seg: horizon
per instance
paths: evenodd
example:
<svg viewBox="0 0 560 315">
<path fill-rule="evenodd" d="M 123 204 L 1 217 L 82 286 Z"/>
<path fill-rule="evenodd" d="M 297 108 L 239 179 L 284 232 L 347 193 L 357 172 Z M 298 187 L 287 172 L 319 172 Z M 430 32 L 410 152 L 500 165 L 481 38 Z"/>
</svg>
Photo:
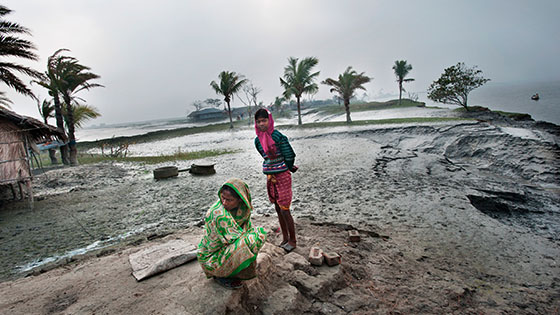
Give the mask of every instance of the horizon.
<svg viewBox="0 0 560 315">
<path fill-rule="evenodd" d="M 36 0 L 21 1 L 7 0 L 4 5 L 14 11 L 3 18 L 30 29 L 33 36 L 21 36 L 37 45 L 38 62 L 10 59 L 42 72 L 47 58 L 58 48 L 70 49 L 69 54 L 101 76 L 96 82 L 106 86 L 79 93 L 81 97 L 101 112 L 102 116 L 86 124 L 110 124 L 162 119 L 187 115 L 194 109 L 192 102 L 209 98 L 221 98 L 210 88 L 210 81 L 218 79 L 219 71 L 228 70 L 243 75 L 262 91 L 258 99 L 268 106 L 282 91 L 279 81 L 289 57 L 303 58 L 314 55 L 320 61 L 313 71 L 321 71 L 316 82 L 320 90 L 312 99 L 332 99 L 329 88 L 319 82 L 329 77 L 334 79 L 348 66 L 373 78 L 365 87 L 369 100 L 399 94 L 392 68 L 395 60 L 405 60 L 414 67 L 408 77 L 416 80 L 403 85 L 408 92 L 421 93 L 449 67 L 463 61 L 469 67 L 477 66 L 492 84 L 502 82 L 543 82 L 560 80 L 560 65 L 551 62 L 560 52 L 560 42 L 555 30 L 560 28 L 556 13 L 560 11 L 560 4 L 550 0 L 533 3 L 514 1 L 452 3 L 436 0 L 424 2 L 407 1 L 397 4 L 386 1 L 357 0 L 351 3 L 312 0 L 301 2 L 291 0 L 280 3 L 271 1 L 244 0 L 233 3 L 220 0 L 210 3 L 163 1 L 154 6 L 132 5 L 128 1 L 120 0 L 106 4 L 88 1 L 59 0 L 53 3 Z M 13 102 L 11 110 L 26 116 L 39 117 L 35 101 L 17 94 L 3 84 L 1 88 Z M 46 91 L 36 86 L 30 86 L 41 100 L 47 95 Z M 231 107 L 242 107 L 242 103 L 235 97 Z M 465 17 L 464 21 L 457 22 L 457 15 Z M 28 77 L 18 76 L 26 82 Z"/>
</svg>

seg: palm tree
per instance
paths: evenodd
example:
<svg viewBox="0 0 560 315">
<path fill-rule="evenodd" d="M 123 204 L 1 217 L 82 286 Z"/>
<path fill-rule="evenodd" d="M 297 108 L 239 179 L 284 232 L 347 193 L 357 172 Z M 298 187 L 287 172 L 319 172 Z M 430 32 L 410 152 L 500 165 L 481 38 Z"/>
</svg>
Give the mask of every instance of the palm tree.
<svg viewBox="0 0 560 315">
<path fill-rule="evenodd" d="M 101 114 L 98 109 L 90 105 L 84 104 L 75 103 L 72 107 L 73 111 L 73 115 L 74 123 L 75 128 L 81 128 L 83 125 L 83 123 L 91 119 L 94 119 L 101 116 Z M 67 117 L 67 115 L 64 116 Z"/>
<path fill-rule="evenodd" d="M 282 103 L 286 101 L 285 100 L 284 97 L 275 97 L 275 99 L 273 103 L 271 105 L 274 110 L 278 112 L 281 112 L 282 110 Z"/>
<path fill-rule="evenodd" d="M 331 79 L 333 78 L 328 78 L 320 83 L 328 85 L 332 87 L 330 91 L 331 93 L 334 92 L 338 93 L 338 96 L 343 100 L 346 112 L 346 119 L 347 123 L 351 123 L 350 112 L 350 100 L 354 95 L 355 91 L 358 89 L 366 90 L 363 86 L 363 84 L 370 82 L 371 78 L 364 75 L 364 72 L 359 74 L 349 66 L 345 71 L 345 72 L 339 75 L 337 80 Z"/>
<path fill-rule="evenodd" d="M 412 78 L 406 79 L 405 78 L 412 69 L 412 67 L 409 63 L 408 65 L 406 60 L 397 60 L 392 68 L 397 78 L 397 80 L 399 87 L 399 105 L 401 104 L 402 94 L 403 90 L 404 92 L 405 90 L 403 87 L 403 82 L 407 82 L 414 81 Z"/>
<path fill-rule="evenodd" d="M 314 57 L 309 57 L 305 58 L 298 63 L 298 58 L 288 57 L 288 65 L 284 69 L 284 76 L 280 80 L 281 85 L 285 90 L 283 94 L 287 102 L 293 94 L 296 97 L 298 113 L 298 125 L 302 125 L 301 114 L 301 109 L 300 102 L 302 94 L 312 94 L 318 92 L 318 86 L 312 81 L 319 75 L 319 71 L 311 74 L 311 69 L 318 64 L 318 59 Z"/>
<path fill-rule="evenodd" d="M 13 36 L 16 34 L 25 34 L 30 35 L 30 30 L 16 23 L 7 21 L 3 17 L 13 11 L 0 4 L 0 56 L 4 57 L 16 57 L 34 61 L 38 60 L 38 56 L 34 52 L 36 49 L 32 42 Z M 20 73 L 38 79 L 42 77 L 41 73 L 28 67 L 10 62 L 0 60 L 0 80 L 17 92 L 36 99 L 32 92 L 14 72 Z"/>
<path fill-rule="evenodd" d="M 78 99 L 84 100 L 75 95 L 82 90 L 88 90 L 95 87 L 104 87 L 101 85 L 90 81 L 101 77 L 95 73 L 89 72 L 90 68 L 86 66 L 79 64 L 76 58 L 64 56 L 61 61 L 59 76 L 60 80 L 57 84 L 59 92 L 63 100 L 66 107 L 66 120 L 68 132 L 69 152 L 70 165 L 78 165 L 75 135 L 75 124 L 73 104 Z"/>
<path fill-rule="evenodd" d="M 239 75 L 234 72 L 223 71 L 219 74 L 220 82 L 219 86 L 214 80 L 210 84 L 217 94 L 224 96 L 224 100 L 227 104 L 230 123 L 230 129 L 233 129 L 233 122 L 232 120 L 230 103 L 233 98 L 234 94 L 238 93 L 241 89 L 243 85 L 247 82 L 247 79 L 244 79 L 242 75 Z"/>
<path fill-rule="evenodd" d="M 12 104 L 12 102 L 9 98 L 5 96 L 5 92 L 1 91 L 0 92 L 0 109 L 11 109 L 10 104 Z"/>
<path fill-rule="evenodd" d="M 43 118 L 45 124 L 48 124 L 48 119 L 54 117 L 54 107 L 51 101 L 46 99 L 45 98 L 41 104 L 37 99 L 37 104 L 40 114 Z M 56 157 L 56 153 L 55 149 L 49 149 L 49 155 L 51 162 L 51 164 L 58 164 L 58 161 Z"/>
<path fill-rule="evenodd" d="M 65 61 L 68 57 L 60 55 L 61 52 L 69 50 L 66 49 L 60 49 L 47 59 L 47 70 L 41 80 L 35 80 L 31 83 L 36 83 L 45 88 L 50 96 L 53 97 L 56 123 L 57 127 L 63 132 L 65 132 L 64 120 L 62 106 L 60 99 L 59 85 L 63 81 L 60 74 L 64 71 Z M 60 146 L 61 158 L 64 165 L 70 165 L 68 145 L 64 145 Z"/>
</svg>

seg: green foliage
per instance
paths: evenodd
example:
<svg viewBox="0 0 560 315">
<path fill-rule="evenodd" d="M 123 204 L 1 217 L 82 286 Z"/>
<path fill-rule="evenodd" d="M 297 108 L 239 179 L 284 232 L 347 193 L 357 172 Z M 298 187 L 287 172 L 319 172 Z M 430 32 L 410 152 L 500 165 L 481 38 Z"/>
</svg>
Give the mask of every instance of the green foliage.
<svg viewBox="0 0 560 315">
<path fill-rule="evenodd" d="M 221 155 L 237 153 L 239 151 L 231 150 L 200 150 L 202 151 L 184 152 L 177 152 L 171 155 L 149 156 L 136 156 L 132 157 L 100 155 L 101 154 L 91 154 L 81 153 L 78 157 L 80 164 L 91 164 L 103 162 L 132 162 L 150 164 L 154 164 L 177 161 L 202 159 Z M 51 165 L 50 160 L 47 155 L 41 153 L 40 158 L 43 166 L 47 167 Z"/>
<path fill-rule="evenodd" d="M 332 87 L 330 93 L 335 92 L 343 99 L 345 107 L 346 113 L 347 123 L 351 122 L 349 105 L 351 100 L 355 95 L 355 91 L 358 89 L 366 90 L 363 84 L 370 82 L 371 78 L 364 75 L 364 72 L 359 74 L 349 66 L 345 71 L 345 72 L 339 75 L 337 80 L 331 79 L 333 78 L 328 78 L 320 83 L 328 85 Z"/>
<path fill-rule="evenodd" d="M 406 90 L 404 89 L 403 85 L 403 82 L 407 82 L 414 81 L 412 78 L 406 79 L 405 78 L 412 69 L 412 67 L 409 63 L 408 65 L 406 60 L 397 60 L 392 68 L 393 69 L 396 76 L 399 88 L 399 101 L 401 101 L 402 97 L 402 92 Z"/>
<path fill-rule="evenodd" d="M 124 156 L 116 157 L 99 155 L 83 154 L 79 157 L 79 162 L 82 164 L 86 164 L 97 163 L 105 161 L 128 162 L 139 162 L 147 164 L 156 164 L 160 163 L 184 160 L 191 160 L 200 159 L 222 155 L 227 154 L 238 153 L 234 150 L 200 150 L 202 151 L 186 152 L 177 152 L 171 155 L 151 156 L 137 156 L 129 157 L 131 156 L 123 157 Z"/>
<path fill-rule="evenodd" d="M 411 107 L 424 107 L 426 103 L 414 101 L 409 99 L 402 99 L 401 104 L 399 104 L 399 100 L 392 100 L 384 102 L 369 102 L 352 104 L 352 110 L 355 112 L 375 110 L 389 109 L 393 109 Z M 335 105 L 330 105 L 317 108 L 317 111 L 323 112 L 329 114 L 338 114 L 344 112 L 343 106 Z"/>
<path fill-rule="evenodd" d="M 220 81 L 220 85 L 213 80 L 210 84 L 217 94 L 224 96 L 224 100 L 227 104 L 228 108 L 228 113 L 230 121 L 230 128 L 233 129 L 233 120 L 232 122 L 230 103 L 234 95 L 240 91 L 243 85 L 247 83 L 247 79 L 244 79 L 242 75 L 239 75 L 234 72 L 222 71 L 219 75 Z"/>
<path fill-rule="evenodd" d="M 4 16 L 9 14 L 13 11 L 0 4 L 0 81 L 19 93 L 36 99 L 36 97 L 23 81 L 15 73 L 22 74 L 36 79 L 40 79 L 42 75 L 37 71 L 25 66 L 4 60 L 7 57 L 13 57 L 22 58 L 28 60 L 37 61 L 38 57 L 35 52 L 36 48 L 32 42 L 20 38 L 15 35 L 23 34 L 30 35 L 30 30 L 16 23 L 5 20 Z M 0 102 L 0 107 L 9 107 L 6 101 L 6 97 L 2 95 L 4 101 Z"/>
<path fill-rule="evenodd" d="M 364 120 L 354 121 L 352 126 L 367 125 L 396 124 L 417 123 L 432 123 L 436 122 L 459 121 L 468 121 L 475 120 L 471 118 L 453 117 L 414 117 L 410 118 L 399 118 L 376 120 Z M 347 122 L 320 122 L 318 123 L 306 123 L 301 126 L 297 126 L 293 125 L 290 127 L 315 128 L 333 127 L 340 126 L 348 126 Z M 283 128 L 287 128 L 290 126 L 283 126 Z"/>
<path fill-rule="evenodd" d="M 446 104 L 450 104 L 462 106 L 467 110 L 468 94 L 473 90 L 483 85 L 490 80 L 482 76 L 482 71 L 477 69 L 475 65 L 473 68 L 467 68 L 464 63 L 460 62 L 457 65 L 446 68 L 440 78 L 431 84 L 428 89 L 428 98 L 434 101 Z"/>
<path fill-rule="evenodd" d="M 288 64 L 284 69 L 284 75 L 280 79 L 280 83 L 284 90 L 283 95 L 286 101 L 290 100 L 291 96 L 295 96 L 297 104 L 298 114 L 298 124 L 301 125 L 301 96 L 304 94 L 313 94 L 317 92 L 318 88 L 317 84 L 313 82 L 319 74 L 320 72 L 311 73 L 313 67 L 318 64 L 318 59 L 314 57 L 307 57 L 298 62 L 298 58 L 290 57 L 288 59 Z"/>
</svg>

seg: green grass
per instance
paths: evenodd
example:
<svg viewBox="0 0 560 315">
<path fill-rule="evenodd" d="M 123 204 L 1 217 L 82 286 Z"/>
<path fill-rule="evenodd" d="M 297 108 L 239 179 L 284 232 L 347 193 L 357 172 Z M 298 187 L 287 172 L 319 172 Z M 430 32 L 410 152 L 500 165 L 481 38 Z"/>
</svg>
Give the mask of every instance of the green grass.
<svg viewBox="0 0 560 315">
<path fill-rule="evenodd" d="M 469 111 L 473 112 L 486 111 L 496 113 L 510 118 L 514 120 L 529 120 L 533 118 L 529 115 L 530 114 L 524 113 L 508 112 L 495 110 L 491 110 L 486 107 L 480 106 L 468 106 L 469 110 Z M 466 112 L 466 109 L 464 107 L 460 107 L 456 109 L 454 109 L 454 111 L 461 112 Z"/>
<path fill-rule="evenodd" d="M 364 120 L 354 121 L 349 124 L 344 121 L 334 122 L 323 122 L 303 124 L 302 126 L 294 125 L 287 125 L 282 127 L 297 128 L 319 128 L 341 126 L 352 126 L 371 125 L 394 124 L 419 123 L 439 122 L 456 121 L 472 121 L 472 118 L 452 117 L 415 117 L 411 118 L 398 118 L 375 120 Z"/>
<path fill-rule="evenodd" d="M 408 99 L 402 99 L 401 105 L 398 104 L 398 100 L 392 100 L 385 102 L 374 102 L 360 103 L 350 104 L 350 109 L 351 113 L 354 112 L 367 111 L 374 110 L 391 109 L 411 107 L 424 107 L 426 103 L 413 101 Z M 316 112 L 322 112 L 328 114 L 336 114 L 345 113 L 344 105 L 337 105 L 335 104 L 316 108 Z"/>
<path fill-rule="evenodd" d="M 177 152 L 171 155 L 149 156 L 118 157 L 113 157 L 96 154 L 86 154 L 82 153 L 78 155 L 78 160 L 80 164 L 93 164 L 107 161 L 122 162 L 141 162 L 147 164 L 156 164 L 166 162 L 201 159 L 211 157 L 227 154 L 237 153 L 237 150 L 225 150 L 205 150 L 190 152 Z M 47 167 L 52 165 L 49 158 L 48 153 L 44 153 L 40 155 L 40 157 L 43 167 Z M 59 162 L 61 158 L 58 156 Z"/>
</svg>

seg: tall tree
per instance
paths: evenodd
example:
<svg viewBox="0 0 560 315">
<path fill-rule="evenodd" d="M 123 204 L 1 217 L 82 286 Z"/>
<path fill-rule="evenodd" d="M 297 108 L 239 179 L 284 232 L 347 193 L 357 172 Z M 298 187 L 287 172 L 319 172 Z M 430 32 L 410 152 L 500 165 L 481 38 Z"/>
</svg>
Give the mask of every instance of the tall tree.
<svg viewBox="0 0 560 315">
<path fill-rule="evenodd" d="M 62 108 L 62 103 L 60 100 L 60 86 L 63 81 L 60 74 L 64 71 L 65 65 L 65 60 L 69 58 L 60 54 L 68 49 L 59 49 L 48 58 L 47 63 L 47 70 L 41 80 L 35 80 L 31 83 L 36 83 L 48 90 L 49 95 L 53 98 L 55 115 L 56 124 L 59 129 L 66 134 L 66 129 L 64 125 L 64 120 Z M 61 158 L 63 164 L 68 165 L 70 164 L 68 145 L 66 144 L 60 146 Z"/>
<path fill-rule="evenodd" d="M 230 102 L 232 101 L 234 94 L 238 93 L 247 81 L 242 75 L 239 75 L 234 72 L 222 71 L 219 75 L 220 81 L 220 85 L 213 80 L 210 84 L 217 94 L 224 96 L 224 100 L 227 104 L 228 112 L 230 123 L 230 129 L 233 129 L 233 124 L 231 112 Z"/>
<path fill-rule="evenodd" d="M 312 68 L 318 64 L 318 59 L 314 57 L 307 57 L 303 59 L 298 63 L 298 58 L 290 57 L 288 59 L 288 64 L 284 69 L 284 75 L 280 79 L 281 86 L 285 89 L 283 94 L 286 100 L 290 99 L 293 94 L 296 98 L 298 113 L 298 125 L 302 125 L 301 114 L 301 107 L 300 102 L 303 94 L 312 94 L 317 92 L 318 88 L 317 84 L 313 82 L 320 72 L 319 71 L 312 73 Z"/>
<path fill-rule="evenodd" d="M 16 23 L 5 20 L 4 16 L 9 14 L 13 11 L 0 4 L 0 55 L 3 59 L 0 59 L 0 80 L 17 92 L 36 99 L 35 95 L 27 86 L 15 73 L 19 73 L 37 79 L 41 78 L 41 73 L 28 67 L 11 62 L 5 61 L 4 58 L 9 57 L 16 57 L 35 61 L 39 59 L 35 52 L 36 48 L 32 42 L 17 37 L 17 35 L 23 34 L 30 35 L 30 30 Z"/>
<path fill-rule="evenodd" d="M 363 85 L 371 81 L 370 77 L 364 75 L 364 72 L 358 74 L 352 67 L 348 67 L 345 72 L 339 75 L 337 80 L 329 78 L 320 83 L 328 85 L 332 87 L 330 92 L 336 92 L 343 101 L 344 103 L 346 114 L 346 119 L 347 123 L 351 123 L 350 110 L 350 101 L 354 94 L 357 89 L 367 90 Z"/>
<path fill-rule="evenodd" d="M 95 87 L 104 87 L 100 84 L 90 82 L 101 77 L 95 73 L 89 72 L 90 68 L 84 65 L 80 64 L 76 58 L 64 56 L 61 60 L 61 64 L 58 68 L 60 72 L 58 74 L 60 80 L 57 84 L 59 92 L 63 99 L 66 110 L 66 120 L 68 132 L 69 152 L 70 165 L 78 165 L 75 132 L 75 124 L 73 104 L 78 99 L 83 100 L 76 95 L 83 90 L 88 90 Z"/>
<path fill-rule="evenodd" d="M 46 99 L 45 98 L 41 104 L 37 99 L 37 104 L 40 115 L 42 116 L 45 124 L 48 124 L 48 119 L 54 117 L 54 107 L 51 101 Z M 51 162 L 51 164 L 58 164 L 58 162 L 55 149 L 49 149 L 49 155 Z"/>
<path fill-rule="evenodd" d="M 428 89 L 428 98 L 434 101 L 447 104 L 452 104 L 462 106 L 468 111 L 467 100 L 468 102 L 468 94 L 473 90 L 483 85 L 490 80 L 482 76 L 482 71 L 475 66 L 471 68 L 466 67 L 462 61 L 453 66 L 445 69 L 444 72 L 439 79 L 433 82 Z"/>
<path fill-rule="evenodd" d="M 393 66 L 392 69 L 393 69 L 396 76 L 399 88 L 399 105 L 401 104 L 402 96 L 402 92 L 406 90 L 403 87 L 403 82 L 408 82 L 413 81 L 415 80 L 411 78 L 405 79 L 406 77 L 412 69 L 412 67 L 409 63 L 408 65 L 406 60 L 397 60 Z"/>
</svg>

